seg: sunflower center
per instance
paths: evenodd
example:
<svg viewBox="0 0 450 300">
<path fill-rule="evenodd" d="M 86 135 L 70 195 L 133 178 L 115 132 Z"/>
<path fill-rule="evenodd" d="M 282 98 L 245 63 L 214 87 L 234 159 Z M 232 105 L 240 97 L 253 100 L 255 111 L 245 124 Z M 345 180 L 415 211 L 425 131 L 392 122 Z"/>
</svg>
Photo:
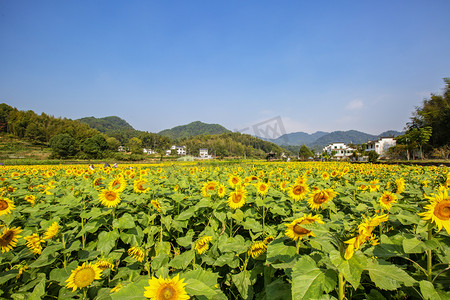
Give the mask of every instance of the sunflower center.
<svg viewBox="0 0 450 300">
<path fill-rule="evenodd" d="M 238 203 L 241 202 L 242 196 L 241 194 L 237 193 L 238 194 L 234 194 L 232 200 L 234 203 Z"/>
<path fill-rule="evenodd" d="M 325 194 L 323 193 L 319 193 L 314 196 L 314 203 L 319 204 L 321 204 L 327 201 L 327 198 Z"/>
<path fill-rule="evenodd" d="M 385 203 L 389 203 L 393 201 L 392 197 L 388 195 L 387 195 L 383 197 L 382 201 Z"/>
<path fill-rule="evenodd" d="M 295 226 L 294 224 L 293 230 L 296 234 L 301 235 L 305 235 L 311 232 L 309 231 L 311 230 L 308 230 L 302 227 L 297 224 Z"/>
<path fill-rule="evenodd" d="M 75 275 L 73 280 L 76 286 L 80 288 L 85 287 L 92 283 L 94 281 L 95 277 L 95 272 L 93 269 L 89 268 L 84 268 L 86 269 L 79 270 Z"/>
<path fill-rule="evenodd" d="M 116 194 L 113 192 L 109 191 L 107 192 L 106 192 L 105 196 L 106 200 L 111 201 L 115 201 L 116 199 Z"/>
<path fill-rule="evenodd" d="M 6 210 L 8 208 L 8 204 L 5 200 L 1 199 L 0 202 L 0 211 L 2 210 Z"/>
<path fill-rule="evenodd" d="M 163 288 L 160 295 L 161 295 L 161 299 L 172 299 L 175 295 L 175 291 L 172 286 L 167 286 Z"/>
<path fill-rule="evenodd" d="M 450 218 L 450 200 L 445 200 L 436 204 L 436 205 L 434 209 L 434 215 L 441 220 L 449 220 Z"/>
<path fill-rule="evenodd" d="M 294 193 L 292 194 L 299 195 L 300 195 L 305 192 L 305 188 L 303 186 L 299 185 L 298 185 L 294 187 L 292 192 Z"/>
<path fill-rule="evenodd" d="M 13 239 L 14 235 L 13 231 L 9 230 L 1 237 L 0 238 L 0 246 L 3 247 L 9 245 L 10 243 Z"/>
</svg>

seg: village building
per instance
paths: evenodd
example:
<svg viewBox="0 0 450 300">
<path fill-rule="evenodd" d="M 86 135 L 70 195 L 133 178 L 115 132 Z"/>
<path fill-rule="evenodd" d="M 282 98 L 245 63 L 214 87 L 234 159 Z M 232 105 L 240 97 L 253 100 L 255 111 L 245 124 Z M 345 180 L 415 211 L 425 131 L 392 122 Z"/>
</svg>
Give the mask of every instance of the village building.
<svg viewBox="0 0 450 300">
<path fill-rule="evenodd" d="M 151 154 L 157 154 L 157 152 L 151 149 L 147 148 L 143 148 L 143 153 L 146 154 L 150 155 Z"/>
<path fill-rule="evenodd" d="M 353 151 L 355 151 L 356 150 L 346 145 L 345 143 L 341 142 L 338 142 L 330 144 L 323 148 L 323 152 L 326 152 L 331 158 L 331 156 L 337 159 L 349 158 L 353 155 Z"/>
<path fill-rule="evenodd" d="M 172 145 L 169 151 L 174 150 L 176 150 L 178 156 L 179 155 L 186 155 L 186 146 L 182 146 Z M 166 152 L 167 154 L 167 151 Z M 170 153 L 169 154 L 170 156 Z"/>
<path fill-rule="evenodd" d="M 387 151 L 390 148 L 396 145 L 396 140 L 392 137 L 381 137 L 376 141 L 369 141 L 366 145 L 366 147 L 365 152 L 374 151 L 381 156 L 379 157 L 381 158 L 386 157 Z"/>
<path fill-rule="evenodd" d="M 203 159 L 211 159 L 212 157 L 213 156 L 208 154 L 208 149 L 204 148 L 200 148 L 202 149 L 199 149 L 199 157 Z"/>
</svg>

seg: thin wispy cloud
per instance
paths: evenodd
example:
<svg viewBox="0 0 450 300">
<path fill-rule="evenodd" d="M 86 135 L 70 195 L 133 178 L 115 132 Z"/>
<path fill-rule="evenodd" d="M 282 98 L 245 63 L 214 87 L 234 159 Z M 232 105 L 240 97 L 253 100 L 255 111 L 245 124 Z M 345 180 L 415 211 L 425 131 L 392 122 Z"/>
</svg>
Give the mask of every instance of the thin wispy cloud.
<svg viewBox="0 0 450 300">
<path fill-rule="evenodd" d="M 346 107 L 347 110 L 359 110 L 363 108 L 364 106 L 363 102 L 360 100 L 353 100 L 349 102 Z"/>
</svg>

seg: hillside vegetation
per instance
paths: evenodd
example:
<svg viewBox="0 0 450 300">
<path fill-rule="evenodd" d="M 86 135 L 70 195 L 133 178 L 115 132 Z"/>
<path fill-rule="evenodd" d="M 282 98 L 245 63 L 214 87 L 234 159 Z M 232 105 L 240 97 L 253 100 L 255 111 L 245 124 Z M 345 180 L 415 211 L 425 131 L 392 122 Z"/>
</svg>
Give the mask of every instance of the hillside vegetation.
<svg viewBox="0 0 450 300">
<path fill-rule="evenodd" d="M 167 129 L 159 132 L 160 135 L 168 137 L 175 140 L 203 135 L 213 135 L 232 132 L 219 124 L 209 124 L 197 121 L 185 125 L 177 126 L 171 129 Z"/>
</svg>

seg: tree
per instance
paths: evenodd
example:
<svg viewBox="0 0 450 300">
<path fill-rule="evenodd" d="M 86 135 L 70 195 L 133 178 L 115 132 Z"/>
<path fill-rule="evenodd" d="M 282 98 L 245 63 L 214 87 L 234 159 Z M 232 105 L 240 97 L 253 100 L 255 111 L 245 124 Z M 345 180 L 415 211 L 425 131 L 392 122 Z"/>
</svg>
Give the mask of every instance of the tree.
<svg viewBox="0 0 450 300">
<path fill-rule="evenodd" d="M 376 162 L 379 156 L 379 154 L 372 150 L 373 151 L 369 151 L 368 154 L 368 161 L 372 163 Z"/>
<path fill-rule="evenodd" d="M 118 147 L 121 145 L 120 141 L 113 137 L 108 137 L 107 136 L 106 141 L 108 145 L 108 149 L 112 151 L 118 151 Z"/>
<path fill-rule="evenodd" d="M 314 155 L 310 149 L 304 144 L 300 147 L 299 154 L 300 159 L 305 160 L 309 158 L 309 157 L 313 157 Z"/>
<path fill-rule="evenodd" d="M 450 78 L 444 78 L 445 86 L 443 95 L 431 95 L 430 99 L 425 99 L 422 106 L 416 108 L 416 110 L 411 119 L 411 123 L 407 125 L 409 129 L 416 128 L 423 128 L 428 126 L 432 128 L 432 134 L 430 140 L 431 146 L 436 147 L 450 144 Z"/>
<path fill-rule="evenodd" d="M 75 155 L 77 151 L 76 147 L 76 143 L 75 139 L 68 134 L 60 134 L 56 135 L 50 139 L 49 144 L 52 150 L 52 156 L 59 158 L 66 158 Z"/>
<path fill-rule="evenodd" d="M 142 154 L 143 152 L 142 146 L 142 142 L 139 138 L 133 137 L 128 141 L 127 146 L 132 153 L 135 154 Z"/>
<path fill-rule="evenodd" d="M 432 135 L 432 127 L 430 126 L 425 126 L 427 127 L 419 128 L 414 128 L 410 129 L 407 133 L 407 135 L 411 140 L 412 142 L 416 144 L 419 149 L 420 155 L 422 160 L 424 158 L 423 151 L 423 146 L 428 143 Z"/>
<path fill-rule="evenodd" d="M 104 151 L 108 149 L 108 144 L 105 138 L 102 134 L 98 134 L 90 138 L 86 139 L 84 143 L 83 144 L 83 151 L 91 158 L 101 158 Z"/>
</svg>

